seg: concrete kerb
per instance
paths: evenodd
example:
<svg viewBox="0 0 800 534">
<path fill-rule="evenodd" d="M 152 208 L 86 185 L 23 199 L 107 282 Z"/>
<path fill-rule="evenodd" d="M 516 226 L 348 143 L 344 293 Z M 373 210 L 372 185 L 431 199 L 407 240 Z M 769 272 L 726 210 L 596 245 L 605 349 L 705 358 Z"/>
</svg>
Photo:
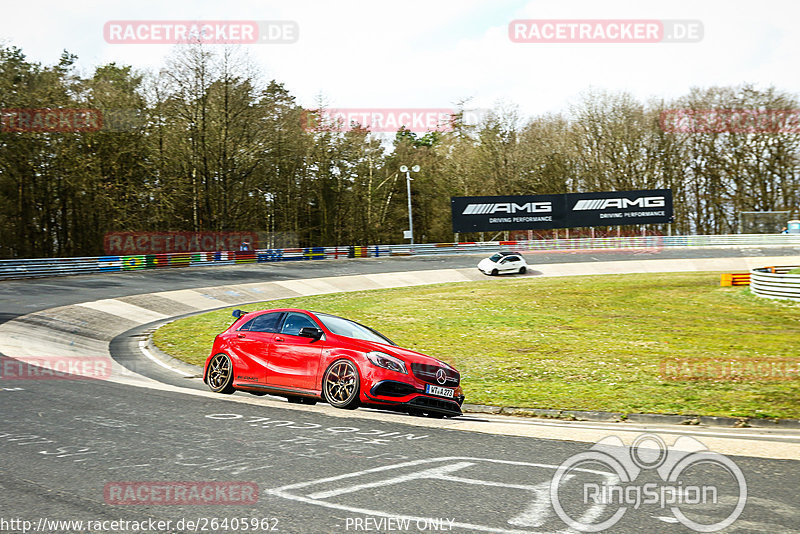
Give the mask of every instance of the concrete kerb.
<svg viewBox="0 0 800 534">
<path fill-rule="evenodd" d="M 788 419 L 749 419 L 747 422 L 750 427 L 757 428 L 766 428 L 795 429 L 800 429 L 800 420 Z"/>
<path fill-rule="evenodd" d="M 465 413 L 487 414 L 562 420 L 569 421 L 609 422 L 664 425 L 695 425 L 709 427 L 742 428 L 752 427 L 765 428 L 800 429 L 800 420 L 788 419 L 764 419 L 743 417 L 739 418 L 732 417 L 666 414 L 633 413 L 526 408 L 522 407 L 507 407 L 472 404 L 465 404 L 462 408 Z"/>
<path fill-rule="evenodd" d="M 153 335 L 157 327 L 145 333 L 146 337 L 145 346 L 152 356 L 158 359 L 169 366 L 181 371 L 189 377 L 202 378 L 203 372 L 203 367 L 185 362 L 170 355 L 159 348 L 153 341 Z"/>
</svg>

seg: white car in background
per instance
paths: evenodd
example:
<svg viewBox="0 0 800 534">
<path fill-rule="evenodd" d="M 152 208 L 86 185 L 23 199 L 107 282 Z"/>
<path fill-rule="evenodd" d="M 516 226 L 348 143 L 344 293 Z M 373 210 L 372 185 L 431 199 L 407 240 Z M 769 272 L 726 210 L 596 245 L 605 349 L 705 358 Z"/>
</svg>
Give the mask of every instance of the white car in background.
<svg viewBox="0 0 800 534">
<path fill-rule="evenodd" d="M 527 269 L 527 264 L 524 258 L 519 253 L 511 252 L 498 252 L 491 256 L 480 261 L 478 265 L 478 269 L 485 274 L 490 275 L 496 275 L 504 273 L 515 273 L 524 274 Z"/>
</svg>

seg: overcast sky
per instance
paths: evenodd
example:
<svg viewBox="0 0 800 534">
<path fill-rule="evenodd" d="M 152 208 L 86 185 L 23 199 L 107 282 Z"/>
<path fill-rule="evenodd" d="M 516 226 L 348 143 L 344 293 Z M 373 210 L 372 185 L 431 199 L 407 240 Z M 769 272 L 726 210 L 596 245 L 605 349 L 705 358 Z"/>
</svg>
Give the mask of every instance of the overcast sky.
<svg viewBox="0 0 800 534">
<path fill-rule="evenodd" d="M 80 71 L 87 74 L 98 64 L 114 62 L 144 69 L 160 69 L 174 45 L 106 43 L 102 30 L 108 20 L 296 20 L 300 33 L 296 44 L 251 44 L 245 47 L 266 78 L 282 81 L 303 106 L 313 107 L 319 94 L 323 94 L 329 106 L 343 108 L 451 108 L 457 101 L 472 97 L 473 107 L 490 107 L 501 101 L 517 104 L 524 115 L 564 111 L 588 88 L 628 91 L 641 99 L 680 96 L 694 86 L 727 85 L 748 82 L 764 87 L 771 85 L 800 95 L 800 1 L 682 0 L 643 1 L 569 0 L 526 1 L 518 0 L 404 0 L 400 1 L 192 0 L 68 0 L 64 1 L 6 0 L 0 16 L 0 42 L 22 48 L 30 60 L 54 64 L 64 48 L 79 56 Z M 514 43 L 508 37 L 509 22 L 518 19 L 691 19 L 703 22 L 703 40 L 693 43 L 636 43 L 590 44 Z"/>
</svg>

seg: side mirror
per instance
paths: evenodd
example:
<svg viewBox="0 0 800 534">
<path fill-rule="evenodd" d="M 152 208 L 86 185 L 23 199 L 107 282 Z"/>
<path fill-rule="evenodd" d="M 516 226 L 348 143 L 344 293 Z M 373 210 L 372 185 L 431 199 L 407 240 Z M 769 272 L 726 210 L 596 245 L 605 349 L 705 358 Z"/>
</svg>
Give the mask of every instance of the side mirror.
<svg viewBox="0 0 800 534">
<path fill-rule="evenodd" d="M 323 332 L 321 329 L 314 327 L 304 327 L 300 329 L 298 336 L 311 338 L 317 340 L 321 339 Z"/>
<path fill-rule="evenodd" d="M 237 309 L 232 312 L 232 316 L 236 318 L 237 319 L 241 317 L 241 316 L 245 314 L 246 313 L 239 309 Z"/>
</svg>

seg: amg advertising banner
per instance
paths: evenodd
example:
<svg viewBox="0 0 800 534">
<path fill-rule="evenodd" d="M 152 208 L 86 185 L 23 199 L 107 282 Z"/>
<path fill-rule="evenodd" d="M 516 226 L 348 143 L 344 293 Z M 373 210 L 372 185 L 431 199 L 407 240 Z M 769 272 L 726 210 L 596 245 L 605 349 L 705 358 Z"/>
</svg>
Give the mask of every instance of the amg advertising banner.
<svg viewBox="0 0 800 534">
<path fill-rule="evenodd" d="M 453 232 L 470 232 L 587 227 L 644 224 L 668 223 L 673 221 L 672 191 L 668 189 L 539 195 L 509 196 L 451 197 Z"/>
</svg>

